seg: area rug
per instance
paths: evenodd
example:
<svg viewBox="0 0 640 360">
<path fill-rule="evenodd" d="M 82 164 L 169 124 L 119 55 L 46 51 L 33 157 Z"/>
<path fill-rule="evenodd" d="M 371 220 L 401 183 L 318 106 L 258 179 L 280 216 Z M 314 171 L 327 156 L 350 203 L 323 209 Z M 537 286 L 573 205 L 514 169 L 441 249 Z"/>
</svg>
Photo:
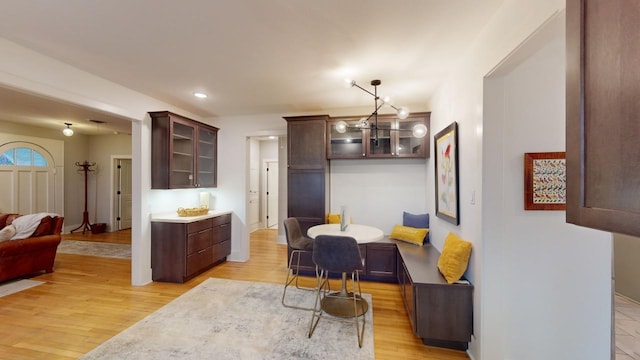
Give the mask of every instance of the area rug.
<svg viewBox="0 0 640 360">
<path fill-rule="evenodd" d="M 26 279 L 21 279 L 15 280 L 0 283 L 0 297 L 2 297 L 22 291 L 45 283 L 45 282 L 41 281 Z"/>
<path fill-rule="evenodd" d="M 355 324 L 321 318 L 312 338 L 308 338 L 307 333 L 311 316 L 311 312 L 283 307 L 281 303 L 282 285 L 210 278 L 199 285 L 99 346 L 81 358 L 85 360 L 94 359 L 295 359 L 374 359 L 372 305 L 367 313 L 363 348 L 358 348 Z M 287 301 L 310 306 L 315 298 L 313 292 L 294 289 L 287 291 Z M 364 298 L 371 304 L 371 295 L 363 294 Z"/>
<path fill-rule="evenodd" d="M 131 259 L 131 246 L 127 244 L 117 244 L 86 241 L 66 240 L 62 240 L 57 251 L 58 253 L 97 256 L 102 257 L 106 257 L 127 259 Z"/>
</svg>

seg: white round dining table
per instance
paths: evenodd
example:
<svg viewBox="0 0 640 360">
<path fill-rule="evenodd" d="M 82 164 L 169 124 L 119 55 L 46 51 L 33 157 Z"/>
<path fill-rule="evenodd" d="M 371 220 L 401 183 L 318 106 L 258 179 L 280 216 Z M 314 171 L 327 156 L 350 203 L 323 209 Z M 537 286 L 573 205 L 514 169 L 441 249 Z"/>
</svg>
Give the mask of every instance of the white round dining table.
<svg viewBox="0 0 640 360">
<path fill-rule="evenodd" d="M 340 231 L 340 224 L 321 224 L 309 228 L 307 232 L 308 236 L 315 239 L 319 235 L 348 236 L 352 237 L 360 244 L 371 242 L 378 241 L 384 238 L 384 234 L 382 230 L 371 226 L 358 224 L 349 224 L 345 231 Z"/>
</svg>

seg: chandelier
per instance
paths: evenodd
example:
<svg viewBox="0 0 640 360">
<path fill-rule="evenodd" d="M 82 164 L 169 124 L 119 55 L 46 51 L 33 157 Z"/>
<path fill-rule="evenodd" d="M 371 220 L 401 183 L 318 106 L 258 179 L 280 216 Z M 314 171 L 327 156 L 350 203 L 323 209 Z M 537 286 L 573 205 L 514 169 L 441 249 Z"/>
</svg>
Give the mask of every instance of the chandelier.
<svg viewBox="0 0 640 360">
<path fill-rule="evenodd" d="M 357 84 L 354 80 L 346 80 L 350 85 L 352 87 L 356 87 L 365 92 L 373 96 L 374 100 L 374 111 L 366 118 L 363 117 L 355 126 L 351 126 L 345 121 L 336 122 L 335 129 L 338 133 L 345 133 L 349 128 L 364 129 L 368 129 L 374 131 L 374 139 L 375 145 L 378 145 L 378 132 L 380 128 L 378 124 L 378 112 L 385 104 L 396 110 L 396 114 L 399 119 L 406 119 L 409 115 L 409 110 L 405 107 L 397 107 L 390 103 L 389 97 L 382 98 L 378 96 L 377 87 L 381 84 L 381 80 L 373 80 L 369 83 L 374 87 L 373 93 Z M 411 131 L 413 136 L 417 138 L 423 138 L 427 133 L 427 128 L 425 124 L 417 124 L 411 129 L 400 129 L 388 128 L 383 130 L 396 131 Z"/>
</svg>

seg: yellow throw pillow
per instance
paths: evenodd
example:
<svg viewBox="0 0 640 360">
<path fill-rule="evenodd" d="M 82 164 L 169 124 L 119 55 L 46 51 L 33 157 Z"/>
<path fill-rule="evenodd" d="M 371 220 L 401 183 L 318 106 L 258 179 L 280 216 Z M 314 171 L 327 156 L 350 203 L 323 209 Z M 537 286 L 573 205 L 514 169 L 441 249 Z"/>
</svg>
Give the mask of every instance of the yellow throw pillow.
<svg viewBox="0 0 640 360">
<path fill-rule="evenodd" d="M 450 231 L 445 240 L 444 247 L 437 264 L 439 270 L 443 275 L 449 284 L 451 284 L 459 280 L 465 272 L 467 268 L 472 246 L 472 243 L 463 240 L 451 232 Z"/>
<path fill-rule="evenodd" d="M 333 214 L 329 213 L 326 217 L 326 223 L 329 224 L 340 224 L 341 222 L 341 215 L 339 214 Z"/>
<path fill-rule="evenodd" d="M 423 241 L 425 237 L 429 230 L 425 228 L 417 228 L 399 225 L 395 225 L 390 236 L 390 238 L 404 241 L 415 244 L 421 246 L 423 245 Z"/>
</svg>

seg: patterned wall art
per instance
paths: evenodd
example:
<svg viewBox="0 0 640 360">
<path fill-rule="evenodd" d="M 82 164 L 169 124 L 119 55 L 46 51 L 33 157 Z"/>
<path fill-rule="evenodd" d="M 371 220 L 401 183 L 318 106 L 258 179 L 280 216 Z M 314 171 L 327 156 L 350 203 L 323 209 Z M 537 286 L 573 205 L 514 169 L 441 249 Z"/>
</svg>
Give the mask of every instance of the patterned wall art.
<svg viewBox="0 0 640 360">
<path fill-rule="evenodd" d="M 566 210 L 566 157 L 565 152 L 544 152 L 540 153 L 524 153 L 524 210 Z"/>
<path fill-rule="evenodd" d="M 435 190 L 436 216 L 441 218 L 455 225 L 460 224 L 459 203 L 459 183 L 458 160 L 458 132 L 457 123 L 455 121 L 434 136 L 435 158 Z"/>
</svg>

